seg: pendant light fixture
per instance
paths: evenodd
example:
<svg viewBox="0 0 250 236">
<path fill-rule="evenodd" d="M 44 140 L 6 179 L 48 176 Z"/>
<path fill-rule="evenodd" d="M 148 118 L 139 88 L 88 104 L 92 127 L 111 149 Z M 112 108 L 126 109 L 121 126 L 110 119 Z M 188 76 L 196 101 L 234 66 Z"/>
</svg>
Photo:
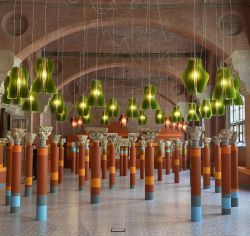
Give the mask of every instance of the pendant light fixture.
<svg viewBox="0 0 250 236">
<path fill-rule="evenodd" d="M 105 110 L 107 109 L 105 109 L 102 114 L 101 121 L 99 122 L 103 125 L 108 125 L 109 123 L 109 116 L 107 111 Z"/>
<path fill-rule="evenodd" d="M 152 109 L 154 110 L 158 109 L 158 105 L 156 99 L 156 94 L 157 90 L 155 85 L 146 85 L 144 88 L 144 95 L 142 104 L 141 108 L 144 110 L 148 109 Z"/>
<path fill-rule="evenodd" d="M 24 100 L 22 107 L 22 110 L 28 112 L 38 112 L 39 110 L 39 108 L 36 94 L 32 93 L 30 93 L 29 97 L 25 99 Z"/>
<path fill-rule="evenodd" d="M 105 100 L 102 85 L 102 81 L 96 79 L 91 81 L 90 90 L 90 94 L 88 98 L 88 106 L 92 106 L 103 107 L 105 106 Z"/>
<path fill-rule="evenodd" d="M 89 109 L 90 109 L 88 105 L 88 98 L 86 96 L 82 95 L 82 97 L 81 95 L 77 101 L 76 100 L 76 105 L 75 105 L 77 112 L 79 116 L 87 115 L 89 113 Z"/>
<path fill-rule="evenodd" d="M 159 110 L 158 108 L 155 112 L 155 123 L 158 124 L 164 124 L 165 118 L 165 113 L 163 109 L 161 107 Z"/>
<path fill-rule="evenodd" d="M 80 128 L 82 127 L 83 123 L 83 121 L 82 116 L 78 116 L 77 121 L 77 127 Z"/>
<path fill-rule="evenodd" d="M 137 118 L 138 116 L 138 107 L 137 102 L 135 97 L 131 97 L 130 99 L 129 97 L 127 110 L 126 114 L 128 118 Z"/>
<path fill-rule="evenodd" d="M 190 122 L 191 121 L 199 121 L 199 117 L 196 111 L 197 110 L 196 107 L 196 103 L 189 103 L 188 106 L 188 110 L 186 118 L 186 120 Z"/>
<path fill-rule="evenodd" d="M 31 92 L 33 93 L 37 93 L 54 94 L 57 92 L 56 87 L 55 81 L 53 79 L 54 64 L 52 60 L 44 57 L 42 58 L 37 59 L 35 68 L 36 72 L 36 77 L 31 86 Z"/>
<path fill-rule="evenodd" d="M 177 123 L 176 122 L 172 122 L 172 129 L 176 129 L 177 125 Z"/>
<path fill-rule="evenodd" d="M 171 114 L 171 119 L 172 123 L 174 123 L 181 122 L 182 120 L 182 113 L 181 113 L 179 105 L 177 105 L 177 106 L 173 108 L 173 110 Z"/>
<path fill-rule="evenodd" d="M 123 113 L 122 113 L 119 119 L 119 122 L 122 128 L 126 127 L 127 123 L 127 118 L 125 114 Z"/>
<path fill-rule="evenodd" d="M 188 60 L 187 66 L 183 74 L 182 75 L 182 82 L 188 93 L 191 94 L 195 95 L 204 91 L 205 88 L 209 79 L 209 75 L 203 67 L 202 64 L 202 60 L 199 58 L 192 58 Z"/>
<path fill-rule="evenodd" d="M 70 121 L 71 125 L 71 126 L 73 129 L 77 128 L 77 119 L 74 117 L 72 117 Z"/>
<path fill-rule="evenodd" d="M 117 117 L 120 111 L 120 106 L 118 102 L 115 98 L 110 98 L 109 103 L 107 105 L 107 111 L 109 115 L 109 117 Z"/>
<path fill-rule="evenodd" d="M 166 116 L 165 121 L 165 128 L 168 128 L 169 129 L 171 125 L 171 120 L 169 116 Z"/>
<path fill-rule="evenodd" d="M 82 118 L 83 124 L 89 124 L 90 123 L 92 119 L 92 114 L 90 109 L 87 115 L 83 115 Z"/>
<path fill-rule="evenodd" d="M 4 82 L 4 94 L 2 96 L 1 100 L 3 104 L 10 104 L 12 103 L 12 99 L 10 99 L 8 98 L 9 88 L 10 78 L 11 77 L 7 76 Z"/>
<path fill-rule="evenodd" d="M 212 116 L 223 116 L 225 112 L 225 110 L 224 101 L 222 100 L 212 100 L 211 105 L 212 112 Z"/>
<path fill-rule="evenodd" d="M 232 75 L 231 68 L 229 67 L 222 67 L 217 69 L 216 79 L 217 79 L 214 91 L 213 90 L 212 100 L 227 100 L 234 99 L 236 98 L 236 94 L 234 89 L 232 79 Z"/>
<path fill-rule="evenodd" d="M 199 108 L 199 111 L 202 118 L 207 119 L 211 118 L 212 114 L 212 110 L 211 106 L 210 99 L 204 99 L 202 102 L 202 103 Z"/>
<path fill-rule="evenodd" d="M 55 93 L 51 99 L 50 98 L 49 105 L 51 113 L 62 113 L 64 108 L 64 104 L 61 93 L 56 93 L 56 95 Z"/>
<path fill-rule="evenodd" d="M 56 121 L 59 122 L 66 122 L 68 117 L 68 109 L 65 103 L 64 102 L 63 111 L 60 113 L 56 113 Z"/>
<path fill-rule="evenodd" d="M 9 98 L 7 99 L 29 98 L 29 90 L 28 85 L 29 75 L 27 69 L 22 66 L 18 67 L 14 67 L 10 70 L 9 77 L 10 79 L 8 88 L 8 92 L 7 96 Z"/>
<path fill-rule="evenodd" d="M 144 110 L 140 110 L 138 117 L 138 124 L 141 125 L 146 125 L 147 123 L 147 115 L 146 115 Z"/>
</svg>

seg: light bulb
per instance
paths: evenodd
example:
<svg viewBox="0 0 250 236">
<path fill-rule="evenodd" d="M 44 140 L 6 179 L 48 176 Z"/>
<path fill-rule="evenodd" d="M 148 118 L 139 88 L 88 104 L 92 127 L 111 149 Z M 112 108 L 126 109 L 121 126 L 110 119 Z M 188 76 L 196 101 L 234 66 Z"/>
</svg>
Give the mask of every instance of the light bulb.
<svg viewBox="0 0 250 236">
<path fill-rule="evenodd" d="M 196 80 L 198 79 L 199 74 L 196 70 L 194 71 L 193 72 L 193 79 Z"/>
<path fill-rule="evenodd" d="M 227 80 L 223 78 L 221 81 L 221 86 L 223 86 L 223 87 L 227 85 Z"/>
<path fill-rule="evenodd" d="M 58 99 L 57 98 L 54 102 L 54 106 L 55 104 L 56 106 L 60 104 L 60 100 Z"/>
<path fill-rule="evenodd" d="M 47 74 L 46 70 L 43 70 L 42 74 L 42 78 L 45 79 L 46 79 L 47 75 Z"/>
<path fill-rule="evenodd" d="M 17 80 L 17 85 L 20 86 L 21 84 L 21 79 L 19 77 Z"/>
<path fill-rule="evenodd" d="M 207 106 L 205 106 L 204 109 L 205 112 L 209 111 L 209 107 Z"/>
<path fill-rule="evenodd" d="M 116 108 L 116 107 L 113 103 L 110 107 L 110 108 L 113 112 Z"/>
<path fill-rule="evenodd" d="M 143 115 L 141 115 L 140 118 L 140 120 L 143 120 L 141 121 L 145 120 L 145 116 Z"/>
<path fill-rule="evenodd" d="M 148 98 L 150 101 L 153 97 L 151 93 L 148 94 Z"/>
<path fill-rule="evenodd" d="M 130 111 L 131 109 L 132 111 L 136 109 L 136 106 L 135 105 L 131 105 L 130 107 Z"/>
<path fill-rule="evenodd" d="M 31 94 L 29 97 L 30 102 L 31 101 L 35 100 L 34 99 L 34 98 Z"/>
<path fill-rule="evenodd" d="M 103 120 L 107 120 L 108 118 L 107 114 L 106 116 L 105 114 L 103 117 Z"/>
<path fill-rule="evenodd" d="M 157 115 L 157 118 L 160 119 L 162 118 L 162 114 L 161 113 Z"/>
<path fill-rule="evenodd" d="M 176 111 L 175 111 L 174 115 L 175 117 L 179 117 L 180 116 L 180 112 Z"/>
<path fill-rule="evenodd" d="M 81 104 L 80 102 L 80 106 L 82 109 L 86 108 L 86 103 L 82 102 Z"/>
<path fill-rule="evenodd" d="M 100 91 L 97 89 L 95 89 L 93 93 L 95 96 L 99 96 L 100 95 Z"/>
<path fill-rule="evenodd" d="M 195 111 L 193 110 L 191 110 L 189 111 L 191 115 L 194 115 L 195 113 Z"/>
</svg>

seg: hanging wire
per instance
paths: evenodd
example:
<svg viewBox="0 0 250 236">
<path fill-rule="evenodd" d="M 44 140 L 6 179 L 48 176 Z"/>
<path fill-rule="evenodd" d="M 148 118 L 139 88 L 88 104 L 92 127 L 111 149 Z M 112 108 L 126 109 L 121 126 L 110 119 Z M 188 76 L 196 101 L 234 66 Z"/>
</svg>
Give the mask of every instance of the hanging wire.
<svg viewBox="0 0 250 236">
<path fill-rule="evenodd" d="M 16 28 L 16 23 L 15 25 L 16 19 L 16 6 L 17 0 L 15 0 L 14 5 L 14 10 L 13 8 L 14 16 L 14 26 L 13 24 L 14 30 L 13 28 L 15 34 Z M 15 52 L 15 41 L 16 43 L 15 38 L 16 38 L 14 35 L 13 40 L 13 55 Z"/>
<path fill-rule="evenodd" d="M 23 9 L 23 4 L 22 0 L 20 2 L 20 12 L 19 27 L 19 35 L 20 33 L 19 38 L 19 53 L 21 52 L 22 40 L 22 23 Z M 15 23 L 14 24 L 15 26 Z"/>
<path fill-rule="evenodd" d="M 115 18 L 114 13 L 115 13 L 114 9 L 115 11 L 115 7 L 114 3 L 115 5 L 115 0 L 113 2 L 113 54 L 114 56 L 115 48 L 115 34 L 114 30 L 115 26 Z M 114 97 L 114 68 L 113 71 L 113 83 L 112 88 L 113 90 L 112 89 L 113 95 L 113 99 Z"/>
<path fill-rule="evenodd" d="M 46 44 L 47 30 L 47 6 L 48 0 L 45 0 L 44 15 L 44 30 L 45 34 L 44 35 L 44 56 L 45 58 L 46 48 Z"/>
</svg>

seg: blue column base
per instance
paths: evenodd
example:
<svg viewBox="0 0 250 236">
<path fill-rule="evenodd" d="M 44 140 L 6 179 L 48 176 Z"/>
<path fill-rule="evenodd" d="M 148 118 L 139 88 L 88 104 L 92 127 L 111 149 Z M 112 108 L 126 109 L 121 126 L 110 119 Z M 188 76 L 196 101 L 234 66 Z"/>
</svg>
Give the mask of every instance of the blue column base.
<svg viewBox="0 0 250 236">
<path fill-rule="evenodd" d="M 25 186 L 25 197 L 32 197 L 32 186 Z"/>
<path fill-rule="evenodd" d="M 215 186 L 215 193 L 221 193 L 221 186 Z"/>
<path fill-rule="evenodd" d="M 114 189 L 115 187 L 115 185 L 110 185 L 109 187 L 110 189 Z"/>
<path fill-rule="evenodd" d="M 130 189 L 135 189 L 135 185 L 130 185 Z"/>
<path fill-rule="evenodd" d="M 11 202 L 10 204 L 11 208 L 10 209 L 10 213 L 16 213 L 20 211 L 20 203 L 21 201 L 20 194 L 12 194 L 11 198 Z"/>
<path fill-rule="evenodd" d="M 79 186 L 79 191 L 83 191 L 84 190 L 84 186 L 82 185 L 83 186 Z"/>
<path fill-rule="evenodd" d="M 231 207 L 238 207 L 239 205 L 239 192 L 231 192 Z"/>
<path fill-rule="evenodd" d="M 224 194 L 226 195 L 222 195 L 222 215 L 230 215 L 231 213 L 231 194 Z"/>
<path fill-rule="evenodd" d="M 5 199 L 5 205 L 8 206 L 10 205 L 11 201 L 11 190 L 6 190 L 5 195 L 6 196 Z"/>
<path fill-rule="evenodd" d="M 154 198 L 154 192 L 145 192 L 145 200 L 153 200 Z"/>
<path fill-rule="evenodd" d="M 47 205 L 40 205 L 36 207 L 36 220 L 39 221 L 46 221 L 47 219 Z"/>
<path fill-rule="evenodd" d="M 91 204 L 98 204 L 100 201 L 100 195 L 91 195 Z"/>
<path fill-rule="evenodd" d="M 5 187 L 5 184 L 4 183 L 0 183 L 0 189 Z"/>
<path fill-rule="evenodd" d="M 210 189 L 212 187 L 210 186 L 205 186 L 202 188 L 206 189 Z"/>
<path fill-rule="evenodd" d="M 58 191 L 58 186 L 50 186 L 50 193 L 57 193 Z"/>
<path fill-rule="evenodd" d="M 195 207 L 191 207 L 191 221 L 194 222 L 201 222 L 202 220 L 202 208 L 199 206 Z"/>
</svg>

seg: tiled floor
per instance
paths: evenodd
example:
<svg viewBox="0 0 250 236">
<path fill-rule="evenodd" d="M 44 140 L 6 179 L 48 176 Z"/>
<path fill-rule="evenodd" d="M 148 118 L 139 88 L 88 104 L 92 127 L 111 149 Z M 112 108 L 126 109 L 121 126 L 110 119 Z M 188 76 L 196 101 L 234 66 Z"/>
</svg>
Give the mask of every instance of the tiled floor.
<svg viewBox="0 0 250 236">
<path fill-rule="evenodd" d="M 91 236 L 98 235 L 133 235 L 137 236 L 142 235 L 174 235 L 178 236 L 185 235 L 228 235 L 237 236 L 250 235 L 250 191 L 240 190 L 240 207 L 232 209 L 232 216 L 222 216 L 220 205 L 220 194 L 215 194 L 212 186 L 211 190 L 202 191 L 203 220 L 202 223 L 191 223 L 190 218 L 190 198 L 189 171 L 181 173 L 181 184 L 173 184 L 173 175 L 168 176 L 164 175 L 164 180 L 161 182 L 155 181 L 155 201 L 144 201 L 144 182 L 137 177 L 137 187 L 134 191 L 129 189 L 129 177 L 117 177 L 116 189 L 108 190 L 108 180 L 102 181 L 101 204 L 92 206 L 89 202 L 90 197 L 89 182 L 86 185 L 86 191 L 78 193 L 78 178 L 70 174 L 66 174 L 64 184 L 60 186 L 58 194 L 48 194 L 48 222 L 39 222 L 35 221 L 35 206 L 36 202 L 35 191 L 32 199 L 22 198 L 22 206 L 21 213 L 17 214 L 9 214 L 9 207 L 4 206 L 4 190 L 0 189 L 0 235 L 51 235 L 55 236 L 70 235 L 87 235 Z M 126 233 L 111 233 L 111 228 L 125 228 Z M 158 178 L 156 172 L 154 177 Z"/>
</svg>

